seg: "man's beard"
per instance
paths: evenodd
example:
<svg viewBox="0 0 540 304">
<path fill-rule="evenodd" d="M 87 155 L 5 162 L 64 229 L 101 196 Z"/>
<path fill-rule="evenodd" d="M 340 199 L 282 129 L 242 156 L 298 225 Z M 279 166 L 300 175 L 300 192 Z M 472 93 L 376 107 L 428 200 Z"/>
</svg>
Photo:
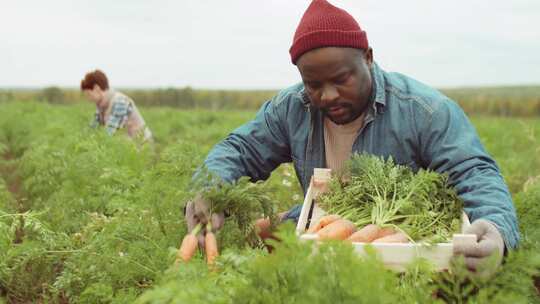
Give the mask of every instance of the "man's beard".
<svg viewBox="0 0 540 304">
<path fill-rule="evenodd" d="M 353 113 L 353 108 L 351 104 L 343 103 L 342 104 L 338 104 L 322 108 L 321 107 L 322 114 L 336 124 L 341 125 L 346 124 L 354 120 L 357 117 L 351 117 Z M 346 112 L 338 117 L 332 117 L 331 108 L 335 108 L 337 107 L 341 108 L 340 111 Z"/>
</svg>

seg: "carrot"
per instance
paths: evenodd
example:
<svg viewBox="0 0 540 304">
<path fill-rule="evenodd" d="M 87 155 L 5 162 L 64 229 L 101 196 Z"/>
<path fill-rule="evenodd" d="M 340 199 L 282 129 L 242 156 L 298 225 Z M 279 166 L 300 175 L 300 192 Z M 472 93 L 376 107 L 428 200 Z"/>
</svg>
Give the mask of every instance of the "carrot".
<svg viewBox="0 0 540 304">
<path fill-rule="evenodd" d="M 215 235 L 212 231 L 212 227 L 210 221 L 207 225 L 206 233 L 205 238 L 205 250 L 207 261 L 207 265 L 213 265 L 215 260 L 219 254 L 218 251 L 217 243 Z"/>
<path fill-rule="evenodd" d="M 270 228 L 271 228 L 271 223 L 269 218 L 261 218 L 256 220 L 254 225 L 256 230 L 256 232 L 261 239 L 265 239 L 270 237 L 272 236 Z"/>
<path fill-rule="evenodd" d="M 394 228 L 390 227 L 385 227 L 380 229 L 375 239 L 377 239 L 394 234 L 397 232 Z"/>
<path fill-rule="evenodd" d="M 332 223 L 337 220 L 341 219 L 342 218 L 338 215 L 328 215 L 321 217 L 316 225 L 311 226 L 308 230 L 307 233 L 315 233 L 317 232 L 326 226 Z"/>
<path fill-rule="evenodd" d="M 396 232 L 398 233 L 392 234 L 375 240 L 371 243 L 408 243 L 409 240 L 407 235 L 405 233 L 401 232 Z"/>
<path fill-rule="evenodd" d="M 264 240 L 264 239 L 271 238 L 276 239 L 276 238 L 272 233 L 272 223 L 269 218 L 261 218 L 256 220 L 254 224 L 256 233 L 257 233 L 260 238 Z M 283 217 L 288 213 L 286 212 L 280 212 L 282 213 L 278 213 L 276 221 L 279 223 L 283 220 Z"/>
<path fill-rule="evenodd" d="M 343 219 L 339 219 L 326 226 L 317 232 L 319 239 L 324 240 L 328 240 L 332 239 L 337 240 L 344 240 L 356 231 L 355 225 L 351 222 L 347 220 Z"/>
<path fill-rule="evenodd" d="M 347 240 L 351 241 L 352 242 L 361 242 L 368 243 L 376 239 L 381 229 L 380 227 L 374 224 L 369 224 L 364 227 L 347 238 Z"/>
<path fill-rule="evenodd" d="M 184 237 L 181 245 L 177 253 L 175 264 L 179 264 L 181 262 L 188 262 L 192 258 L 196 251 L 198 247 L 198 240 L 196 235 L 200 232 L 202 225 L 199 222 L 191 232 Z"/>
<path fill-rule="evenodd" d="M 281 240 L 273 234 L 272 228 L 272 224 L 269 218 L 261 218 L 256 220 L 254 225 L 255 225 L 256 232 L 263 241 L 264 245 L 270 254 L 274 248 L 265 240 L 271 239 L 279 241 Z M 276 219 L 279 224 L 283 219 L 288 212 L 282 212 L 278 214 L 277 219 Z"/>
</svg>

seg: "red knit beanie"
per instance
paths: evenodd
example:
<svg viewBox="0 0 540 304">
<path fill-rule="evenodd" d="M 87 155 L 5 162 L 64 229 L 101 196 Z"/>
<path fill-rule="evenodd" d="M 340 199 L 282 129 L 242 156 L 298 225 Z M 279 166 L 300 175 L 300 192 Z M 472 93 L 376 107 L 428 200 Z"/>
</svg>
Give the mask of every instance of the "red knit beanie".
<svg viewBox="0 0 540 304">
<path fill-rule="evenodd" d="M 368 42 L 366 32 L 362 30 L 353 17 L 345 11 L 332 5 L 325 0 L 313 0 L 303 16 L 295 32 L 293 43 L 289 51 L 291 56 L 292 63 L 296 65 L 298 58 L 305 53 L 316 48 L 327 47 L 348 47 L 362 49 L 368 49 Z"/>
</svg>

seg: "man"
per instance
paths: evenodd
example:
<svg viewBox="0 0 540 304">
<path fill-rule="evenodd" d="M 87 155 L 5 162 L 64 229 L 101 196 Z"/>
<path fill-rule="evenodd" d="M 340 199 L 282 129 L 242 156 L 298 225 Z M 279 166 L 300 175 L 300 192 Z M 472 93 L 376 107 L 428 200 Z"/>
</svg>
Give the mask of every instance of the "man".
<svg viewBox="0 0 540 304">
<path fill-rule="evenodd" d="M 81 89 L 89 100 L 96 104 L 96 109 L 95 118 L 91 127 L 105 126 L 108 134 L 113 135 L 118 130 L 124 128 L 127 130 L 127 134 L 130 138 L 141 137 L 144 142 L 152 140 L 152 134 L 132 99 L 125 95 L 109 88 L 108 80 L 105 74 L 99 70 L 87 73 L 81 83 Z"/>
<path fill-rule="evenodd" d="M 464 255 L 468 268 L 475 269 L 478 264 L 492 254 L 497 254 L 500 264 L 505 248 L 515 248 L 519 240 L 517 221 L 511 197 L 497 166 L 484 149 L 473 127 L 461 109 L 451 100 L 434 89 L 401 74 L 384 72 L 373 60 L 373 51 L 369 46 L 366 34 L 349 14 L 323 0 L 314 0 L 307 9 L 296 31 L 290 53 L 292 61 L 298 68 L 303 82 L 284 90 L 262 106 L 255 119 L 237 129 L 213 148 L 205 161 L 206 167 L 228 182 L 248 175 L 254 180 L 266 179 L 279 164 L 292 161 L 302 187 L 306 191 L 315 167 L 328 167 L 337 171 L 353 152 L 367 153 L 392 158 L 398 163 L 410 166 L 415 170 L 425 168 L 450 175 L 449 181 L 464 202 L 465 210 L 472 222 L 467 232 L 478 235 L 478 243 L 468 248 L 456 247 L 455 253 Z M 205 201 L 197 199 L 186 206 L 186 219 L 189 230 L 198 222 L 206 222 L 208 218 Z M 289 211 L 283 218 L 297 220 L 300 208 L 296 207 Z M 214 228 L 219 228 L 223 221 L 222 215 L 213 215 L 212 222 Z"/>
</svg>

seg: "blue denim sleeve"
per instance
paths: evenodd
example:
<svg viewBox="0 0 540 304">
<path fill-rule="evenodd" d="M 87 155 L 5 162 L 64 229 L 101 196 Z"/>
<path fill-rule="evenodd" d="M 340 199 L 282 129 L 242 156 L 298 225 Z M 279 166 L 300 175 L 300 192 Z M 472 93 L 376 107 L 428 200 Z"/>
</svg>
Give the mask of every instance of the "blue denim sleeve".
<svg viewBox="0 0 540 304">
<path fill-rule="evenodd" d="M 298 223 L 300 215 L 303 205 L 301 204 L 296 204 L 287 211 L 284 215 L 282 221 L 286 221 L 289 220 L 295 223 L 296 224 Z"/>
<path fill-rule="evenodd" d="M 264 104 L 256 115 L 255 119 L 243 125 L 235 130 L 225 139 L 219 143 L 211 150 L 204 163 L 205 167 L 211 172 L 218 175 L 222 179 L 228 182 L 232 182 L 243 176 L 249 176 L 252 181 L 263 180 L 267 179 L 273 170 L 282 163 L 291 161 L 289 140 L 287 134 L 287 106 L 276 99 L 269 101 Z"/>
<path fill-rule="evenodd" d="M 437 104 L 431 111 L 427 111 L 422 129 L 420 133 L 422 159 L 430 169 L 448 174 L 450 185 L 456 188 L 457 193 L 464 203 L 465 211 L 472 222 L 481 218 L 490 221 L 496 225 L 501 233 L 507 248 L 516 248 L 519 241 L 519 231 L 515 209 L 507 186 L 496 163 L 486 151 L 480 141 L 475 129 L 459 106 L 452 101 L 447 100 Z"/>
</svg>

